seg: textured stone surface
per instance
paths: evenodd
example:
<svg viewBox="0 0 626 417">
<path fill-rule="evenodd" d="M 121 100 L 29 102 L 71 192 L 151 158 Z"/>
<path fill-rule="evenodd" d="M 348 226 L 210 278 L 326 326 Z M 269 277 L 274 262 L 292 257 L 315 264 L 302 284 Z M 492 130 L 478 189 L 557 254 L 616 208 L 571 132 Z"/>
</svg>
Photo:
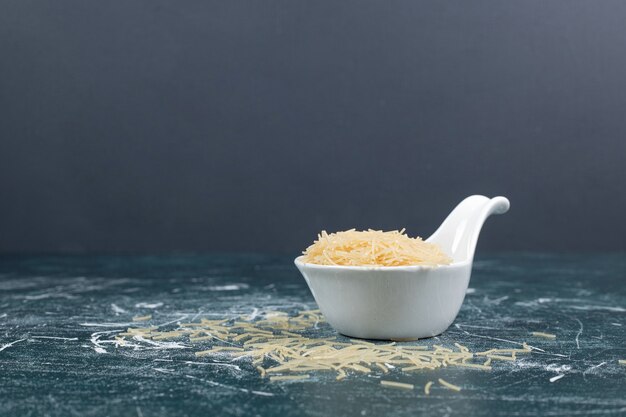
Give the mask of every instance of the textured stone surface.
<svg viewBox="0 0 626 417">
<path fill-rule="evenodd" d="M 456 341 L 474 350 L 514 347 L 525 341 L 538 349 L 514 362 L 496 362 L 492 371 L 453 368 L 411 373 L 393 372 L 384 379 L 416 384 L 415 391 L 381 388 L 379 375 L 354 375 L 338 383 L 332 374 L 320 373 L 303 382 L 273 383 L 261 378 L 249 362 L 196 358 L 193 352 L 209 347 L 210 343 L 192 345 L 184 342 L 137 348 L 122 348 L 106 342 L 118 332 L 135 325 L 133 316 L 152 314 L 151 324 L 166 328 L 176 322 L 250 314 L 265 310 L 293 311 L 317 307 L 291 259 L 256 255 L 137 257 L 0 257 L 0 415 L 176 416 L 180 415 L 343 416 L 412 416 L 420 414 L 439 416 L 626 415 L 626 366 L 617 364 L 619 359 L 626 359 L 626 288 L 626 257 L 622 255 L 592 255 L 508 254 L 477 259 L 468 293 L 459 317 L 444 335 L 418 343 L 451 345 Z M 435 385 L 430 396 L 423 395 L 424 383 L 442 378 L 464 388 L 459 394 Z M 532 330 L 557 334 L 555 341 L 530 336 Z M 323 323 L 313 335 L 332 336 L 333 330 Z"/>
</svg>

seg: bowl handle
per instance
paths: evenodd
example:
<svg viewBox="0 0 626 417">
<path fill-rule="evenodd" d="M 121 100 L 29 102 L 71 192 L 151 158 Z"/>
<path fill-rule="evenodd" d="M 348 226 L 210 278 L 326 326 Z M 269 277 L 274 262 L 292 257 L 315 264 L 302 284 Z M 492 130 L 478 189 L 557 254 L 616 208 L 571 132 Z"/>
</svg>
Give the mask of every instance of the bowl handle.
<svg viewBox="0 0 626 417">
<path fill-rule="evenodd" d="M 501 196 L 490 198 L 480 195 L 473 195 L 461 201 L 448 216 L 437 230 L 426 241 L 438 244 L 447 254 L 451 255 L 455 262 L 470 261 L 473 259 L 475 250 L 482 226 L 486 219 L 493 214 L 504 214 L 509 210 L 510 204 L 508 199 Z"/>
</svg>

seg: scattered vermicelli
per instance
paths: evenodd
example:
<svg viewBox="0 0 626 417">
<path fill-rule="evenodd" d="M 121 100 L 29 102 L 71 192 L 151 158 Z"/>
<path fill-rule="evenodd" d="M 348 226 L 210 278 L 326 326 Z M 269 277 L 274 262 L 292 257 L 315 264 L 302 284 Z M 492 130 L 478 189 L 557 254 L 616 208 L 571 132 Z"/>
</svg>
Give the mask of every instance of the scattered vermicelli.
<svg viewBox="0 0 626 417">
<path fill-rule="evenodd" d="M 126 338 L 140 341 L 186 339 L 191 344 L 212 342 L 213 346 L 209 349 L 195 351 L 195 357 L 228 356 L 233 359 L 248 358 L 262 377 L 268 376 L 274 381 L 308 378 L 313 372 L 330 372 L 335 374 L 336 380 L 340 381 L 350 376 L 375 374 L 386 375 L 392 370 L 407 372 L 438 369 L 442 367 L 462 367 L 488 371 L 492 369 L 492 361 L 515 361 L 517 354 L 529 353 L 532 349 L 524 343 L 520 349 L 493 349 L 475 353 L 465 346 L 455 343 L 454 347 L 415 345 L 409 343 L 383 342 L 374 343 L 355 339 L 340 339 L 336 336 L 321 338 L 308 337 L 299 333 L 311 330 L 324 321 L 319 310 L 307 310 L 293 316 L 280 312 L 270 311 L 255 319 L 244 316 L 235 319 L 213 320 L 203 319 L 198 322 L 180 323 L 175 330 L 161 331 L 158 327 L 132 328 L 117 334 L 119 345 L 124 347 Z M 452 388 L 440 380 L 441 385 Z M 433 384 L 427 385 L 427 392 Z M 288 376 L 298 378 L 282 378 Z"/>
</svg>

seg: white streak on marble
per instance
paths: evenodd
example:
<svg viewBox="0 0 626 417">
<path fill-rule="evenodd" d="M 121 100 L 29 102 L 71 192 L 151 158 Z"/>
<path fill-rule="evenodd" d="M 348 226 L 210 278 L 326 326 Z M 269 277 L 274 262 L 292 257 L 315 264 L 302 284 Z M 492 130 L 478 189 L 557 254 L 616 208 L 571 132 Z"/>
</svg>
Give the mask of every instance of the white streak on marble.
<svg viewBox="0 0 626 417">
<path fill-rule="evenodd" d="M 564 374 L 560 374 L 558 375 L 553 377 L 548 380 L 552 383 L 557 381 L 565 376 Z"/>
<path fill-rule="evenodd" d="M 106 323 L 96 323 L 86 322 L 84 323 L 79 323 L 80 326 L 89 327 L 115 327 L 132 326 L 138 324 L 135 322 L 128 322 L 116 323 L 110 322 Z"/>
<path fill-rule="evenodd" d="M 460 323 L 459 324 L 455 324 L 455 327 L 459 328 L 460 327 L 464 327 L 475 328 L 493 330 L 503 330 L 500 328 L 491 327 L 485 326 L 471 325 Z"/>
<path fill-rule="evenodd" d="M 3 351 L 8 348 L 14 345 L 23 341 L 28 340 L 24 338 L 24 339 L 15 340 L 15 341 L 5 344 L 1 346 L 0 347 L 0 352 Z"/>
<path fill-rule="evenodd" d="M 483 302 L 486 304 L 498 305 L 503 301 L 507 300 L 509 298 L 508 296 L 504 296 L 499 298 L 493 299 L 489 299 L 486 295 L 483 299 Z"/>
<path fill-rule="evenodd" d="M 186 349 L 190 347 L 183 344 L 175 342 L 163 342 L 150 340 L 138 335 L 133 336 L 133 340 L 143 343 L 141 344 L 133 343 L 127 340 L 112 339 L 104 340 L 99 339 L 102 335 L 118 333 L 123 331 L 122 329 L 97 332 L 92 333 L 90 340 L 93 345 L 93 348 L 99 353 L 108 353 L 104 345 L 111 344 L 116 347 L 120 346 L 133 348 L 133 350 L 154 350 L 177 349 Z"/>
<path fill-rule="evenodd" d="M 201 381 L 210 385 L 217 386 L 247 393 L 251 393 L 256 395 L 267 396 L 274 396 L 274 394 L 267 392 L 250 390 L 243 388 L 235 387 L 210 380 L 196 377 L 191 375 L 185 375 L 185 377 Z"/>
<path fill-rule="evenodd" d="M 252 321 L 253 320 L 260 315 L 260 311 L 259 309 L 255 307 L 248 317 L 248 320 Z"/>
<path fill-rule="evenodd" d="M 44 294 L 37 295 L 31 296 L 32 295 L 27 295 L 23 297 L 24 301 L 33 301 L 51 298 L 58 298 L 73 299 L 77 297 L 70 294 L 64 293 L 46 293 Z"/>
<path fill-rule="evenodd" d="M 107 353 L 106 349 L 101 345 L 104 343 L 110 343 L 113 341 L 101 341 L 99 340 L 102 335 L 114 333 L 121 331 L 122 330 L 114 330 L 112 331 L 107 331 L 95 332 L 91 334 L 90 338 L 90 342 L 91 342 L 93 346 L 92 346 L 95 351 L 100 354 Z"/>
<path fill-rule="evenodd" d="M 115 304 L 113 304 L 112 302 L 111 307 L 114 313 L 118 314 L 122 313 L 126 313 L 128 312 L 124 309 L 120 307 Z"/>
<path fill-rule="evenodd" d="M 68 338 L 62 337 L 44 336 L 31 336 L 31 338 L 36 339 L 48 339 L 61 340 L 72 341 L 76 341 L 79 339 L 77 338 Z"/>
<path fill-rule="evenodd" d="M 135 308 L 140 308 L 155 309 L 163 306 L 164 304 L 163 302 L 149 303 L 144 302 L 140 302 L 135 304 Z"/>
<path fill-rule="evenodd" d="M 158 328 L 166 326 L 170 324 L 179 322 L 182 320 L 186 319 L 189 316 L 185 314 L 171 321 L 161 324 L 157 326 Z"/>
<path fill-rule="evenodd" d="M 525 345 L 523 343 L 510 340 L 492 337 L 488 336 L 473 334 L 466 331 L 461 331 L 465 334 L 470 336 L 488 339 L 493 340 L 506 342 L 515 344 L 521 346 Z M 545 350 L 532 346 L 526 343 L 527 346 L 534 350 L 536 350 L 540 352 L 546 352 Z"/>
<path fill-rule="evenodd" d="M 570 365 L 565 364 L 565 365 L 550 364 L 545 367 L 545 371 L 549 371 L 557 373 L 562 373 L 570 371 L 573 367 Z"/>
<path fill-rule="evenodd" d="M 551 356 L 557 357 L 566 358 L 570 359 L 570 355 L 558 354 L 554 353 L 550 353 L 543 351 L 545 352 L 535 352 L 535 354 Z M 538 349 L 529 345 L 527 345 L 533 349 Z"/>
<path fill-rule="evenodd" d="M 241 370 L 242 369 L 238 366 L 233 364 L 221 362 L 201 362 L 187 361 L 183 361 L 183 363 L 193 365 L 210 366 L 227 367 L 231 367 L 237 370 Z"/>
<path fill-rule="evenodd" d="M 577 344 L 577 349 L 580 349 L 579 337 L 582 335 L 584 327 L 582 322 L 577 318 L 574 319 L 579 323 L 580 328 L 575 338 L 576 346 Z"/>
<path fill-rule="evenodd" d="M 139 335 L 135 335 L 132 339 L 154 346 L 153 350 L 154 349 L 187 349 L 190 347 L 183 344 L 176 342 L 167 342 L 155 341 L 147 339 Z"/>
<path fill-rule="evenodd" d="M 153 368 L 155 371 L 168 374 L 175 374 L 175 371 L 169 370 L 171 369 L 161 368 Z"/>
<path fill-rule="evenodd" d="M 585 375 L 589 373 L 593 373 L 595 369 L 596 369 L 607 364 L 609 362 L 603 362 L 597 365 L 593 366 L 592 366 L 586 369 L 583 373 L 583 375 Z"/>
<path fill-rule="evenodd" d="M 587 305 L 583 306 L 569 306 L 573 309 L 585 311 L 597 310 L 601 310 L 613 312 L 626 312 L 626 309 L 621 307 L 606 306 L 592 305 Z"/>
<path fill-rule="evenodd" d="M 204 287 L 204 289 L 206 289 L 210 291 L 234 291 L 238 290 L 247 289 L 249 288 L 249 285 L 244 283 L 234 283 L 236 284 L 221 285 Z"/>
<path fill-rule="evenodd" d="M 274 394 L 262 391 L 251 390 L 250 392 L 253 394 L 261 396 L 274 396 Z"/>
<path fill-rule="evenodd" d="M 520 301 L 515 303 L 516 305 L 528 307 L 536 307 L 542 304 L 553 303 L 561 303 L 565 302 L 572 303 L 583 303 L 587 300 L 578 298 L 561 298 L 545 297 L 541 297 L 534 300 L 524 302 Z M 565 306 L 568 307 L 574 307 L 572 306 Z"/>
</svg>

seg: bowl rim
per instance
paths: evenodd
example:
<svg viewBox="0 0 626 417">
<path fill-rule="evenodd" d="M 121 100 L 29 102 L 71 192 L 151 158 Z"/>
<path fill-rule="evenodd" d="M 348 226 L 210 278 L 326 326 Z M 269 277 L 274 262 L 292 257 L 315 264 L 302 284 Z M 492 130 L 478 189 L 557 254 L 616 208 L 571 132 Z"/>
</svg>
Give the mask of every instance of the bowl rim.
<svg viewBox="0 0 626 417">
<path fill-rule="evenodd" d="M 472 260 L 468 260 L 453 262 L 451 264 L 434 266 L 420 265 L 390 266 L 358 266 L 336 265 L 326 265 L 303 262 L 302 259 L 305 255 L 300 255 L 293 260 L 296 266 L 316 269 L 337 270 L 369 271 L 418 271 L 427 270 L 429 271 L 447 269 L 451 269 L 459 267 L 465 267 L 472 264 Z"/>
</svg>

